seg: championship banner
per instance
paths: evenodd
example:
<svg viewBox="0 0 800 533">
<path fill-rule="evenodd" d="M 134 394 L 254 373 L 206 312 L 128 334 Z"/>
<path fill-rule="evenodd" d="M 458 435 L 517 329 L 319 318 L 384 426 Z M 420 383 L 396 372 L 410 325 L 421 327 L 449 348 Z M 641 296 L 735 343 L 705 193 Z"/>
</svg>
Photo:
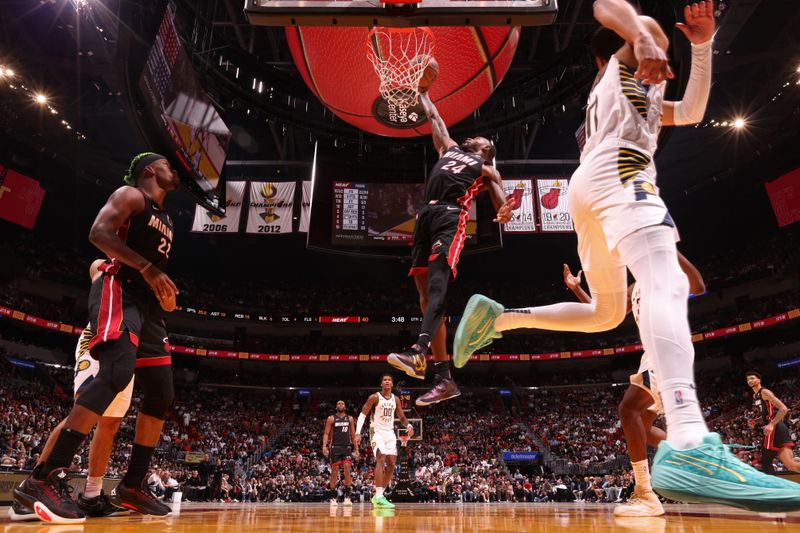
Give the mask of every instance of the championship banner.
<svg viewBox="0 0 800 533">
<path fill-rule="evenodd" d="M 242 181 L 226 182 L 226 215 L 223 217 L 211 213 L 198 205 L 196 206 L 195 215 L 191 231 L 201 233 L 236 233 L 239 229 L 239 224 L 246 182 Z"/>
<path fill-rule="evenodd" d="M 283 234 L 292 232 L 293 205 L 295 189 L 295 182 L 250 182 L 249 209 L 246 232 L 257 234 Z"/>
<path fill-rule="evenodd" d="M 0 218 L 32 230 L 37 219 L 45 191 L 36 180 L 14 171 L 0 164 Z"/>
<path fill-rule="evenodd" d="M 521 180 L 503 180 L 503 188 L 506 199 L 514 199 L 514 205 L 511 220 L 503 226 L 506 233 L 533 233 L 537 231 L 535 214 L 533 184 L 531 179 L 523 179 Z"/>
<path fill-rule="evenodd" d="M 302 181 L 302 199 L 300 219 L 299 232 L 304 233 L 308 233 L 310 222 L 310 215 L 312 183 L 311 181 Z"/>
<path fill-rule="evenodd" d="M 572 220 L 568 210 L 567 198 L 568 186 L 569 182 L 568 178 L 556 178 L 554 179 L 537 179 L 536 183 L 538 203 L 540 218 L 540 226 L 542 232 L 570 232 L 574 231 Z"/>
</svg>

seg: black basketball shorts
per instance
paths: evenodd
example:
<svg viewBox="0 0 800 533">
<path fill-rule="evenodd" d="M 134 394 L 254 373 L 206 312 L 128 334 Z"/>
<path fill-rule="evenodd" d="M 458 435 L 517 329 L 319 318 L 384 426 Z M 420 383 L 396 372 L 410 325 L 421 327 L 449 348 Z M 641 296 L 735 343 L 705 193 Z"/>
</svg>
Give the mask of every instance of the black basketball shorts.
<svg viewBox="0 0 800 533">
<path fill-rule="evenodd" d="M 779 422 L 776 426 L 773 432 L 769 435 L 764 436 L 762 447 L 767 450 L 778 452 L 784 447 L 793 448 L 794 444 L 791 439 L 791 435 L 788 428 L 785 423 Z"/>
<path fill-rule="evenodd" d="M 338 466 L 344 463 L 351 463 L 351 458 L 352 450 L 350 446 L 342 447 L 338 446 L 334 446 L 331 448 L 330 459 L 331 466 Z"/>
<path fill-rule="evenodd" d="M 114 274 L 104 272 L 101 277 L 92 283 L 88 303 L 91 329 L 96 333 L 89 341 L 89 352 L 96 358 L 96 347 L 103 343 L 112 342 L 127 334 L 132 344 L 136 347 L 137 367 L 171 365 L 171 350 L 168 340 L 168 335 L 162 309 L 154 296 L 147 294 L 146 290 Z"/>
<path fill-rule="evenodd" d="M 414 232 L 412 246 L 412 265 L 408 275 L 421 274 L 427 272 L 429 263 L 436 260 L 443 254 L 451 270 L 451 279 L 455 279 L 457 272 L 457 265 L 466 240 L 466 226 L 469 219 L 468 211 L 452 204 L 437 203 L 426 205 L 419 211 Z"/>
</svg>

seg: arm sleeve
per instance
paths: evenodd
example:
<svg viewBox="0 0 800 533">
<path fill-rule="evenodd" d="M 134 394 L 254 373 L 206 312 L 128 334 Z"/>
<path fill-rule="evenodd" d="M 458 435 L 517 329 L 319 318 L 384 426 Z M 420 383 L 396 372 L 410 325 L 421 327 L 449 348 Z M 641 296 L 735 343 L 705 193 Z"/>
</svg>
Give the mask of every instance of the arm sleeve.
<svg viewBox="0 0 800 533">
<path fill-rule="evenodd" d="M 362 411 L 359 415 L 355 431 L 357 435 L 362 433 L 361 432 L 366 418 Z"/>
<path fill-rule="evenodd" d="M 682 100 L 674 104 L 673 122 L 677 125 L 685 125 L 698 123 L 703 119 L 710 94 L 712 57 L 712 40 L 698 45 L 692 45 L 692 57 L 690 74 L 686 89 Z"/>
</svg>

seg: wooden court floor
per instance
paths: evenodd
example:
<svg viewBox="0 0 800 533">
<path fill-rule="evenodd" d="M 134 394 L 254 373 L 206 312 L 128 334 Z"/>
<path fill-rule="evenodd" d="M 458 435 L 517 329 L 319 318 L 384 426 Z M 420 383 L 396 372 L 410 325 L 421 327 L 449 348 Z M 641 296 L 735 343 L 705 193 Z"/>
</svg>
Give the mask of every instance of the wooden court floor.
<svg viewBox="0 0 800 533">
<path fill-rule="evenodd" d="M 747 512 L 719 506 L 691 505 L 668 505 L 666 516 L 657 518 L 614 518 L 611 505 L 582 504 L 398 504 L 395 510 L 373 510 L 369 504 L 356 504 L 352 508 L 332 507 L 326 504 L 223 504 L 184 503 L 178 513 L 163 519 L 146 518 L 136 515 L 90 520 L 83 525 L 71 526 L 48 525 L 41 522 L 11 522 L 7 517 L 7 507 L 0 508 L 0 523 L 4 533 L 99 533 L 108 531 L 118 533 L 162 532 L 177 533 L 243 532 L 248 533 L 273 531 L 290 533 L 433 532 L 449 533 L 484 532 L 528 532 L 547 533 L 559 531 L 603 533 L 607 532 L 686 533 L 717 532 L 723 533 L 800 532 L 800 513 L 768 515 Z"/>
</svg>

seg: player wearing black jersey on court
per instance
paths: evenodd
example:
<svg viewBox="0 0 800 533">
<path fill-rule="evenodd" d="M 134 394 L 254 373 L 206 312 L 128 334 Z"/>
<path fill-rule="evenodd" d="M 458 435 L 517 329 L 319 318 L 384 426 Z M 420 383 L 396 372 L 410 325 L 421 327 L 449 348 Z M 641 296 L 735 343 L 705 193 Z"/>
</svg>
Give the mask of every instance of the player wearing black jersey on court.
<svg viewBox="0 0 800 533">
<path fill-rule="evenodd" d="M 351 472 L 351 454 L 358 460 L 359 454 L 355 440 L 355 423 L 353 417 L 347 414 L 344 400 L 339 400 L 336 405 L 336 414 L 327 417 L 323 438 L 323 455 L 329 459 L 331 467 L 331 475 L 330 482 L 331 496 L 330 501 L 331 505 L 337 505 L 337 489 L 339 470 L 340 465 L 344 472 L 344 480 L 345 488 L 343 504 L 347 506 L 352 505 L 350 495 L 352 483 Z"/>
<path fill-rule="evenodd" d="M 450 137 L 445 124 L 427 93 L 429 86 L 421 91 L 420 99 L 432 128 L 433 144 L 440 157 L 427 179 L 424 204 L 418 214 L 412 243 L 412 265 L 409 275 L 414 277 L 424 318 L 417 342 L 405 351 L 389 354 L 388 361 L 394 367 L 417 379 L 425 379 L 427 366 L 426 357 L 429 350 L 433 352 L 436 374 L 434 388 L 416 400 L 417 406 L 426 406 L 459 396 L 460 392 L 450 373 L 448 352 L 446 346 L 446 329 L 443 321 L 444 305 L 448 282 L 456 277 L 459 258 L 465 242 L 469 208 L 474 198 L 484 190 L 488 191 L 497 212 L 494 222 L 505 223 L 510 220 L 513 204 L 506 201 L 499 172 L 492 166 L 496 149 L 489 140 L 482 137 L 468 138 L 460 146 Z"/>
<path fill-rule="evenodd" d="M 791 453 L 794 446 L 789 429 L 783 420 L 784 420 L 789 411 L 788 407 L 770 390 L 762 386 L 762 377 L 758 372 L 750 371 L 745 375 L 748 386 L 753 390 L 753 402 L 760 419 L 752 419 L 748 421 L 752 428 L 760 423 L 764 436 L 762 444 L 761 468 L 764 473 L 774 474 L 773 462 L 776 457 L 782 462 L 787 469 L 796 472 L 800 472 L 800 461 Z"/>
<path fill-rule="evenodd" d="M 109 497 L 114 505 L 145 514 L 162 516 L 170 513 L 170 508 L 155 499 L 143 485 L 149 464 L 164 423 L 163 418 L 174 397 L 170 351 L 163 313 L 174 310 L 177 288 L 164 271 L 171 252 L 173 229 L 172 221 L 164 208 L 165 196 L 179 186 L 179 178 L 164 156 L 146 152 L 133 158 L 124 186 L 114 192 L 98 214 L 89 234 L 89 240 L 109 258 L 100 268 L 104 275 L 92 283 L 89 298 L 90 326 L 95 335 L 89 342 L 89 353 L 101 363 L 98 374 L 79 396 L 59 433 L 47 460 L 35 468 L 30 477 L 14 489 L 15 501 L 35 511 L 42 520 L 55 523 L 79 523 L 85 521 L 85 515 L 71 498 L 66 480 L 68 469 L 77 450 L 117 394 L 128 386 L 134 374 L 143 396 L 137 417 L 134 442 L 126 475 Z"/>
</svg>

